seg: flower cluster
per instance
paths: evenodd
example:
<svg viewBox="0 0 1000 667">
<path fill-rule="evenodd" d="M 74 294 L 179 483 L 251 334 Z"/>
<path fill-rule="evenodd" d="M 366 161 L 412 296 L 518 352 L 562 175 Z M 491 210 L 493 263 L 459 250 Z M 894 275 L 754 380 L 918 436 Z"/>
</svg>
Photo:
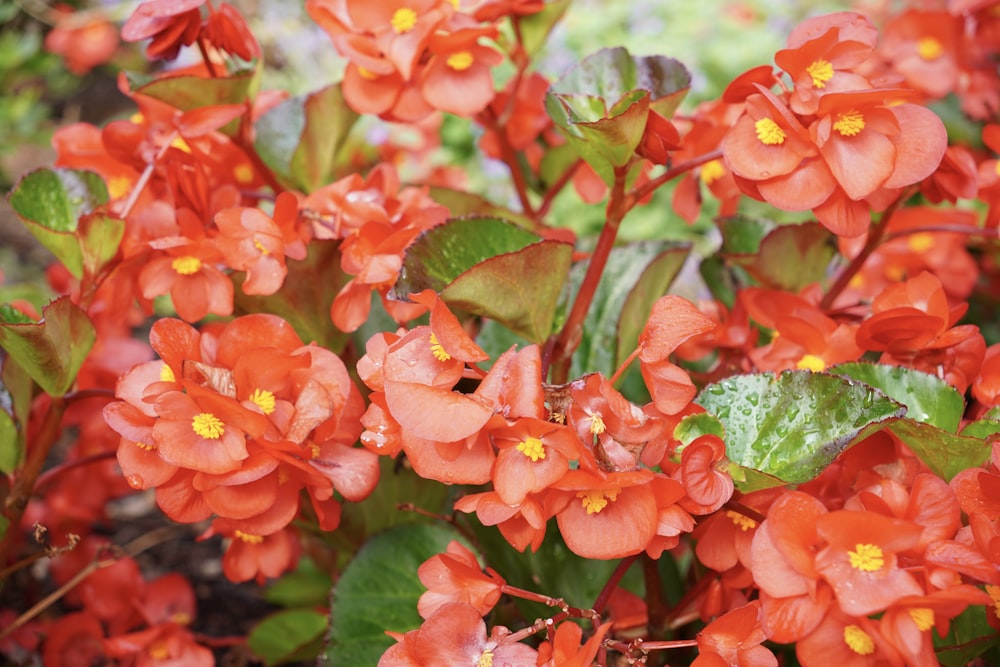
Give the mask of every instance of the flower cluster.
<svg viewBox="0 0 1000 667">
<path fill-rule="evenodd" d="M 121 378 L 115 394 L 121 399 L 104 408 L 105 420 L 121 437 L 117 458 L 128 483 L 135 489 L 155 488 L 158 505 L 172 520 L 189 523 L 215 517 L 208 533 L 231 538 L 223 563 L 227 577 L 235 581 L 278 576 L 297 562 L 299 542 L 289 525 L 299 512 L 301 492 L 305 491 L 321 529 L 332 530 L 340 523 L 340 500 L 358 501 L 369 495 L 378 480 L 377 457 L 353 445 L 358 436 L 358 418 L 364 405 L 338 356 L 315 345 L 304 345 L 288 324 L 275 316 L 262 314 L 239 317 L 214 331 L 201 333 L 179 320 L 158 319 L 151 332 L 151 344 L 161 359 L 137 365 Z"/>
<path fill-rule="evenodd" d="M 482 44 L 480 40 L 497 38 L 498 32 L 495 21 L 508 13 L 533 13 L 543 8 L 540 2 L 521 3 L 505 10 L 488 5 L 473 14 L 464 13 L 456 0 L 416 0 L 412 2 L 367 2 L 363 0 L 308 0 L 306 10 L 329 35 L 337 51 L 349 60 L 343 83 L 345 99 L 357 112 L 375 114 L 392 121 L 416 123 L 437 110 L 468 117 L 484 109 L 495 96 L 491 68 L 501 63 L 504 55 L 493 48 Z"/>
</svg>

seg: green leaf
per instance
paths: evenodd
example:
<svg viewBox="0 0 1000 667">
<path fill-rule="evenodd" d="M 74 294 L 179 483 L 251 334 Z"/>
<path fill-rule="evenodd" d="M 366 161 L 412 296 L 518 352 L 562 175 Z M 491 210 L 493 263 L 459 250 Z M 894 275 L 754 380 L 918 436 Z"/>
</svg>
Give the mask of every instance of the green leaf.
<svg viewBox="0 0 1000 667">
<path fill-rule="evenodd" d="M 32 380 L 18 364 L 8 355 L 0 353 L 0 473 L 11 474 L 23 459 L 25 449 L 25 433 L 29 418 L 33 387 Z"/>
<path fill-rule="evenodd" d="M 774 222 L 737 216 L 720 220 L 718 224 L 722 235 L 722 244 L 719 252 L 724 255 L 752 255 L 757 253 L 764 238 L 776 227 Z"/>
<path fill-rule="evenodd" d="M 951 622 L 948 634 L 943 638 L 938 637 L 937 633 L 933 634 L 935 649 L 939 663 L 946 667 L 964 667 L 973 662 L 975 658 L 1000 645 L 1000 637 L 988 622 L 986 617 L 987 609 L 980 605 L 969 607 Z M 987 661 L 982 664 L 996 664 L 995 662 Z"/>
<path fill-rule="evenodd" d="M 546 96 L 546 110 L 568 141 L 609 186 L 613 185 L 615 168 L 626 166 L 643 136 L 650 109 L 669 119 L 690 87 L 690 75 L 680 62 L 663 56 L 634 57 L 621 47 L 597 51 L 571 69 L 552 86 Z"/>
<path fill-rule="evenodd" d="M 388 630 L 402 633 L 416 628 L 423 622 L 417 611 L 417 601 L 426 590 L 417 577 L 417 568 L 429 558 L 445 551 L 448 543 L 459 538 L 459 532 L 453 528 L 437 525 L 410 525 L 397 527 L 377 535 L 369 540 L 343 572 L 333 591 L 331 623 L 328 645 L 321 655 L 318 664 L 331 666 L 350 665 L 376 665 L 383 652 L 395 642 L 384 633 Z"/>
<path fill-rule="evenodd" d="M 542 11 L 526 16 L 513 16 L 512 18 L 517 21 L 520 28 L 521 42 L 528 55 L 533 55 L 544 46 L 551 31 L 558 23 L 570 5 L 571 0 L 556 0 L 549 2 L 545 2 Z"/>
<path fill-rule="evenodd" d="M 888 425 L 889 421 L 902 416 L 905 408 L 876 389 L 846 378 L 805 371 L 787 371 L 778 376 L 768 373 L 734 376 L 707 386 L 694 401 L 717 417 L 725 425 L 727 456 L 733 463 L 774 476 L 787 483 L 803 483 L 816 477 L 843 451 L 855 442 Z"/>
<path fill-rule="evenodd" d="M 890 430 L 897 436 L 936 474 L 949 482 L 957 473 L 968 468 L 982 466 L 989 458 L 992 447 L 989 443 L 977 437 L 968 437 L 940 429 L 930 424 L 904 418 L 891 425 Z"/>
<path fill-rule="evenodd" d="M 223 77 L 205 77 L 190 75 L 175 75 L 163 77 L 147 77 L 129 73 L 127 77 L 131 88 L 134 92 L 152 97 L 182 111 L 189 111 L 203 107 L 243 103 L 254 95 L 259 83 L 259 68 L 237 72 Z"/>
<path fill-rule="evenodd" d="M 690 245 L 659 241 L 647 241 L 618 246 L 612 250 L 586 317 L 581 342 L 573 358 L 570 373 L 572 377 L 578 377 L 588 372 L 600 371 L 609 377 L 637 345 L 638 337 L 649 316 L 652 305 L 668 288 L 690 250 Z M 569 299 L 570 304 L 575 297 L 587 268 L 587 262 L 580 262 L 571 269 Z"/>
<path fill-rule="evenodd" d="M 358 116 L 344 101 L 340 84 L 325 87 L 307 95 L 291 98 L 271 109 L 255 123 L 255 148 L 282 183 L 307 193 L 315 191 L 333 180 L 337 164 L 337 156 Z"/>
<path fill-rule="evenodd" d="M 309 246 L 306 260 L 287 260 L 286 264 L 288 273 L 282 286 L 276 293 L 264 296 L 244 294 L 242 284 L 245 279 L 245 273 L 232 273 L 236 288 L 234 302 L 240 314 L 265 312 L 281 316 L 289 322 L 303 341 L 314 342 L 334 351 L 342 349 L 348 336 L 337 329 L 331 321 L 330 311 L 334 298 L 349 278 L 340 270 L 340 258 L 337 241 L 313 241 Z"/>
<path fill-rule="evenodd" d="M 691 250 L 691 244 L 671 244 L 648 263 L 624 302 L 618 322 L 616 366 L 620 365 L 637 346 L 639 336 L 656 300 L 665 295 L 682 268 Z"/>
<path fill-rule="evenodd" d="M 96 339 L 94 327 L 85 311 L 74 305 L 67 295 L 54 301 L 43 309 L 43 320 L 36 324 L 0 322 L 0 344 L 8 353 L 41 388 L 52 396 L 62 396 L 70 389 L 80 368 Z"/>
<path fill-rule="evenodd" d="M 956 431 L 965 410 L 964 398 L 950 384 L 934 375 L 905 367 L 856 362 L 842 364 L 829 368 L 827 373 L 844 376 L 863 382 L 877 389 L 907 407 L 906 418 L 929 424 L 952 433 Z"/>
<path fill-rule="evenodd" d="M 274 665 L 317 657 L 322 645 L 322 638 L 328 627 L 328 621 L 325 613 L 309 609 L 293 609 L 279 612 L 269 616 L 255 626 L 247 636 L 247 643 L 252 652 L 267 665 Z"/>
<path fill-rule="evenodd" d="M 264 593 L 264 597 L 268 602 L 285 607 L 304 607 L 325 606 L 328 601 L 328 593 L 332 583 L 330 575 L 326 572 L 320 570 L 310 558 L 302 558 L 294 572 L 286 574 L 269 586 Z"/>
<path fill-rule="evenodd" d="M 396 526 L 427 522 L 427 518 L 416 512 L 401 510 L 400 505 L 406 504 L 434 513 L 441 513 L 451 510 L 448 502 L 449 488 L 442 484 L 433 484 L 420 477 L 409 467 L 398 465 L 398 461 L 387 457 L 381 457 L 379 482 L 372 493 L 361 503 L 343 503 L 341 522 L 337 530 L 329 536 L 341 552 L 353 553 L 373 535 Z"/>
<path fill-rule="evenodd" d="M 77 232 L 84 270 L 89 275 L 97 275 L 116 255 L 125 231 L 125 221 L 119 218 L 101 213 L 83 215 L 79 220 Z"/>
<path fill-rule="evenodd" d="M 752 257 L 738 263 L 746 268 L 749 274 L 766 287 L 796 292 L 807 285 L 823 280 L 827 274 L 827 267 L 837 250 L 834 236 L 817 222 L 779 226 L 767 234 L 760 244 L 759 251 Z"/>
<path fill-rule="evenodd" d="M 1000 433 L 1000 421 L 993 419 L 982 419 L 977 421 L 969 423 L 961 430 L 960 435 L 985 440 L 994 436 Z"/>
<path fill-rule="evenodd" d="M 558 299 L 568 273 L 572 255 L 572 245 L 559 241 L 545 240 L 507 221 L 485 218 L 454 218 L 423 233 L 406 251 L 400 275 L 390 294 L 395 298 L 406 298 L 409 294 L 426 289 L 434 289 L 448 305 L 471 313 L 495 319 L 516 333 L 534 342 L 541 342 L 550 334 Z"/>
<path fill-rule="evenodd" d="M 475 193 L 438 186 L 431 186 L 429 192 L 432 199 L 447 208 L 453 217 L 486 217 L 497 218 L 515 223 L 524 228 L 530 230 L 537 223 L 531 218 L 523 214 L 498 205 Z"/>
<path fill-rule="evenodd" d="M 709 434 L 725 439 L 725 428 L 720 420 L 713 414 L 706 412 L 684 416 L 674 429 L 673 437 L 686 446 L 699 437 Z"/>
<path fill-rule="evenodd" d="M 82 277 L 84 269 L 84 260 L 79 241 L 76 234 L 80 217 L 90 213 L 108 201 L 107 189 L 101 177 L 92 171 L 42 168 L 29 172 L 20 179 L 8 197 L 11 206 L 32 234 L 61 261 L 76 278 Z"/>
</svg>

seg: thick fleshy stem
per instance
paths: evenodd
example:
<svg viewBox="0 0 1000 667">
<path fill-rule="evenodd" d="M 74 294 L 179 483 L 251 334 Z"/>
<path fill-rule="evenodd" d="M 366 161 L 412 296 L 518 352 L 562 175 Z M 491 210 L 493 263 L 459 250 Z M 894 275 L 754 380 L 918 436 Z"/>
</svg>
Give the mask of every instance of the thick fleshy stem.
<svg viewBox="0 0 1000 667">
<path fill-rule="evenodd" d="M 64 397 L 53 397 L 38 433 L 32 445 L 28 450 L 25 462 L 16 472 L 14 484 L 3 508 L 3 516 L 8 522 L 7 529 L 0 543 L 0 566 L 7 562 L 13 544 L 19 532 L 18 527 L 49 453 L 62 434 L 61 420 L 68 404 Z"/>
<path fill-rule="evenodd" d="M 616 240 L 622 219 L 631 207 L 627 201 L 625 190 L 625 183 L 628 170 L 628 165 L 615 168 L 615 178 L 607 206 L 605 223 L 590 259 L 588 267 L 565 324 L 554 344 L 551 373 L 551 383 L 560 384 L 567 382 L 571 357 L 582 340 L 584 322 Z"/>
<path fill-rule="evenodd" d="M 915 192 L 915 186 L 910 186 L 885 210 L 878 222 L 873 225 L 869 231 L 864 247 L 852 260 L 848 266 L 839 274 L 835 282 L 820 301 L 819 308 L 824 311 L 830 310 L 837 298 L 848 285 L 870 256 L 883 242 L 890 220 L 899 206 Z"/>
</svg>

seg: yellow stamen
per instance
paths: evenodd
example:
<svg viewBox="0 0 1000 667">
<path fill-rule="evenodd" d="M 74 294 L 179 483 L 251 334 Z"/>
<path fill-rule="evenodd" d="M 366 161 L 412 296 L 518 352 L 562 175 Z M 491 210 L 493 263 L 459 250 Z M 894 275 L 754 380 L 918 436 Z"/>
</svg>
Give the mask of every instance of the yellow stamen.
<svg viewBox="0 0 1000 667">
<path fill-rule="evenodd" d="M 310 442 L 307 446 L 309 450 L 309 455 L 311 459 L 315 459 L 319 457 L 321 450 L 320 446 L 315 443 Z"/>
<path fill-rule="evenodd" d="M 836 131 L 843 136 L 856 136 L 865 126 L 864 116 L 856 110 L 852 109 L 845 112 L 838 114 L 833 126 Z"/>
<path fill-rule="evenodd" d="M 415 26 L 418 18 L 416 12 L 412 9 L 407 7 L 403 7 L 396 10 L 391 18 L 390 22 L 393 29 L 397 34 L 402 34 L 407 32 Z"/>
<path fill-rule="evenodd" d="M 472 54 L 468 51 L 460 51 L 449 56 L 446 61 L 447 65 L 454 70 L 459 71 L 463 71 L 469 68 L 473 64 L 474 60 Z"/>
<path fill-rule="evenodd" d="M 621 489 L 612 489 L 610 490 L 583 491 L 577 492 L 577 497 L 582 499 L 582 505 L 586 510 L 588 515 L 591 514 L 600 513 L 608 505 L 609 501 L 615 501 Z"/>
<path fill-rule="evenodd" d="M 265 415 L 269 415 L 274 412 L 276 400 L 274 394 L 267 390 L 256 388 L 252 393 L 249 398 L 251 402 L 258 406 Z"/>
<path fill-rule="evenodd" d="M 752 519 L 732 510 L 727 510 L 726 515 L 732 522 L 744 532 L 757 526 L 757 522 Z"/>
<path fill-rule="evenodd" d="M 485 650 L 481 655 L 476 663 L 476 667 L 492 667 L 493 663 L 493 652 L 489 650 Z"/>
<path fill-rule="evenodd" d="M 933 627 L 935 622 L 935 618 L 933 610 L 929 608 L 912 608 L 907 611 L 920 631 L 926 631 Z"/>
<path fill-rule="evenodd" d="M 143 450 L 147 451 L 151 451 L 155 448 L 154 445 L 147 444 L 139 442 L 132 443 L 137 447 Z"/>
<path fill-rule="evenodd" d="M 270 251 L 259 241 L 256 236 L 254 239 L 254 247 L 263 255 L 269 255 Z"/>
<path fill-rule="evenodd" d="M 993 604 L 993 612 L 998 619 L 1000 619 L 1000 585 L 993 585 L 989 584 L 985 586 L 985 591 L 989 596 Z"/>
<path fill-rule="evenodd" d="M 705 185 L 709 186 L 725 174 L 725 168 L 721 161 L 717 159 L 706 163 L 701 167 L 700 174 L 700 178 Z"/>
<path fill-rule="evenodd" d="M 516 448 L 519 451 L 534 462 L 545 458 L 545 450 L 542 442 L 539 438 L 529 437 L 519 443 Z"/>
<path fill-rule="evenodd" d="M 606 430 L 606 425 L 600 414 L 594 413 L 590 415 L 592 421 L 589 430 L 591 434 L 598 435 L 603 434 Z"/>
<path fill-rule="evenodd" d="M 240 530 L 236 530 L 234 533 L 234 537 L 246 543 L 251 544 L 258 544 L 262 543 L 264 538 L 262 536 L 251 534 L 246 533 Z"/>
<path fill-rule="evenodd" d="M 170 146 L 178 149 L 186 153 L 191 153 L 191 149 L 187 143 L 183 138 L 178 136 L 179 137 L 174 138 L 170 145 Z"/>
<path fill-rule="evenodd" d="M 130 116 L 129 121 L 134 124 L 139 125 L 144 122 L 144 116 L 141 112 L 136 112 Z"/>
<path fill-rule="evenodd" d="M 201 260 L 196 257 L 190 256 L 183 256 L 174 259 L 171 265 L 174 271 L 181 275 L 192 275 L 196 273 L 200 270 L 202 264 Z"/>
<path fill-rule="evenodd" d="M 810 75 L 814 87 L 820 89 L 824 88 L 826 84 L 834 75 L 834 70 L 831 63 L 824 59 L 820 59 L 810 64 L 806 69 L 806 73 Z"/>
<path fill-rule="evenodd" d="M 132 180 L 125 176 L 117 176 L 111 178 L 107 184 L 108 192 L 111 199 L 119 199 L 127 195 L 130 191 Z"/>
<path fill-rule="evenodd" d="M 378 78 L 378 75 L 377 75 L 368 69 L 358 65 L 357 69 L 360 76 L 365 79 L 370 80 L 374 80 Z"/>
<path fill-rule="evenodd" d="M 432 333 L 429 339 L 431 352 L 436 359 L 443 362 L 452 359 L 451 355 L 446 351 L 440 343 L 435 334 Z"/>
<path fill-rule="evenodd" d="M 161 382 L 175 382 L 176 378 L 174 372 L 165 362 L 161 368 L 159 376 Z"/>
<path fill-rule="evenodd" d="M 207 439 L 219 439 L 224 433 L 224 423 L 211 413 L 201 413 L 193 418 L 192 423 L 192 427 L 195 433 L 200 436 Z"/>
<path fill-rule="evenodd" d="M 796 363 L 796 368 L 800 370 L 808 370 L 814 372 L 822 372 L 827 367 L 824 361 L 821 357 L 811 354 L 806 354 Z"/>
<path fill-rule="evenodd" d="M 165 641 L 158 641 L 150 646 L 148 650 L 148 656 L 155 660 L 160 661 L 167 660 L 170 656 L 169 649 Z"/>
<path fill-rule="evenodd" d="M 178 625 L 187 625 L 191 623 L 192 619 L 190 615 L 185 612 L 178 611 L 171 615 L 169 619 L 172 622 Z"/>
<path fill-rule="evenodd" d="M 856 625 L 849 625 L 844 628 L 844 640 L 848 647 L 854 652 L 860 655 L 864 656 L 872 654 L 875 650 L 874 640 L 863 629 Z"/>
<path fill-rule="evenodd" d="M 233 168 L 233 174 L 236 181 L 242 184 L 248 184 L 252 182 L 254 174 L 252 167 L 246 163 L 242 163 Z"/>
<path fill-rule="evenodd" d="M 943 49 L 941 43 L 933 37 L 923 37 L 917 43 L 917 53 L 922 60 L 929 61 L 933 61 L 941 56 Z"/>
<path fill-rule="evenodd" d="M 856 545 L 854 552 L 849 550 L 848 554 L 851 566 L 862 571 L 871 572 L 881 569 L 885 565 L 883 550 L 875 544 L 860 543 Z"/>
<path fill-rule="evenodd" d="M 934 246 L 934 238 L 932 234 L 925 232 L 910 235 L 907 244 L 910 249 L 917 253 L 921 253 L 925 252 Z"/>
<path fill-rule="evenodd" d="M 765 117 L 755 122 L 756 135 L 759 141 L 766 145 L 779 145 L 783 143 L 786 137 L 785 133 L 777 123 L 771 119 Z"/>
</svg>

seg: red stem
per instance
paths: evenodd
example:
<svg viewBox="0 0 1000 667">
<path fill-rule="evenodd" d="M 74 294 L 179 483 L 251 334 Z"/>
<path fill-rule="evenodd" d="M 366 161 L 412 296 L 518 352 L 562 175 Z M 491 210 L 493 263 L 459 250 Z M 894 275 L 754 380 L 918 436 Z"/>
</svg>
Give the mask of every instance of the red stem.
<svg viewBox="0 0 1000 667">
<path fill-rule="evenodd" d="M 594 611 L 598 614 L 603 613 L 611 596 L 618 584 L 632 565 L 638 559 L 639 555 L 633 555 L 621 560 L 609 578 L 596 600 L 593 606 Z"/>
<path fill-rule="evenodd" d="M 901 192 L 899 197 L 886 209 L 879 221 L 870 228 L 864 247 L 845 269 L 840 273 L 835 282 L 824 296 L 819 305 L 820 310 L 826 311 L 830 309 L 836 299 L 860 270 L 868 258 L 879 246 L 883 240 L 890 220 L 897 209 L 909 196 L 914 190 L 913 186 Z"/>
<path fill-rule="evenodd" d="M 489 123 L 490 129 L 496 133 L 501 153 L 502 160 L 506 163 L 511 172 L 512 178 L 523 212 L 532 219 L 536 219 L 536 213 L 530 201 L 526 181 L 515 151 L 510 143 L 504 128 L 500 123 L 494 111 L 488 108 L 483 112 L 483 116 Z"/>
<path fill-rule="evenodd" d="M 551 374 L 553 383 L 560 384 L 567 382 L 571 357 L 581 342 L 584 322 L 616 240 L 621 221 L 631 207 L 625 195 L 625 181 L 629 165 L 615 168 L 615 179 L 606 209 L 606 221 L 589 262 L 588 267 L 566 322 L 554 345 Z"/>
<path fill-rule="evenodd" d="M 67 401 L 62 397 L 53 397 L 46 415 L 32 446 L 28 448 L 26 461 L 16 473 L 14 482 L 3 509 L 3 515 L 10 523 L 0 543 L 0 567 L 6 564 L 16 537 L 20 534 L 19 525 L 22 517 L 50 451 L 62 433 L 61 423 L 63 415 L 67 407 Z"/>
<path fill-rule="evenodd" d="M 722 150 L 715 150 L 692 159 L 675 165 L 659 176 L 651 180 L 635 190 L 630 195 L 630 208 L 657 189 L 674 178 L 687 172 L 694 168 L 722 157 Z"/>
</svg>

